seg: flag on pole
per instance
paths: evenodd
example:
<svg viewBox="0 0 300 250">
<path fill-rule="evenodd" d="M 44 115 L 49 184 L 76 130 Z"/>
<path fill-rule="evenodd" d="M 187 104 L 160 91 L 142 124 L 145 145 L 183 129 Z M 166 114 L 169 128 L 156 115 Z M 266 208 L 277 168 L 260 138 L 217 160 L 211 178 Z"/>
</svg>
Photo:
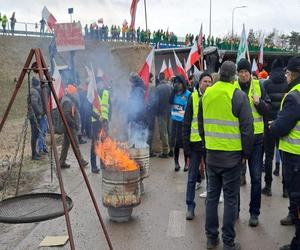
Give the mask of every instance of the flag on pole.
<svg viewBox="0 0 300 250">
<path fill-rule="evenodd" d="M 252 67 L 251 72 L 256 72 L 257 76 L 259 72 L 256 60 L 254 57 L 252 64 Z"/>
<path fill-rule="evenodd" d="M 168 69 L 169 75 L 169 79 L 168 80 L 172 79 L 174 76 L 174 74 L 171 63 L 171 61 L 169 58 Z"/>
<path fill-rule="evenodd" d="M 263 35 L 260 41 L 260 48 L 258 60 L 259 65 L 262 67 L 264 62 L 263 57 L 264 59 L 264 51 L 263 53 L 264 46 L 265 38 Z"/>
<path fill-rule="evenodd" d="M 96 83 L 95 76 L 92 65 L 91 64 L 91 68 L 87 67 L 87 66 L 85 67 L 88 75 L 88 81 L 89 85 L 88 86 L 87 97 L 88 101 L 93 105 L 93 107 L 100 111 L 101 107 L 98 95 Z"/>
<path fill-rule="evenodd" d="M 176 69 L 177 73 L 183 76 L 188 83 L 189 81 L 188 76 L 180 61 L 175 52 L 174 50 L 174 54 L 176 65 Z"/>
<path fill-rule="evenodd" d="M 138 74 L 143 80 L 146 88 L 146 92 L 145 97 L 146 98 L 148 97 L 149 85 L 149 77 L 151 70 L 152 65 L 154 56 L 154 49 L 153 47 L 147 58 L 146 59 L 146 60 Z"/>
<path fill-rule="evenodd" d="M 246 32 L 245 30 L 245 26 L 243 23 L 243 28 L 241 37 L 239 46 L 237 55 L 236 64 L 243 58 L 246 58 L 247 42 Z"/>
<path fill-rule="evenodd" d="M 191 48 L 190 52 L 188 56 L 187 63 L 186 61 L 185 68 L 186 72 L 188 72 L 192 67 L 199 59 L 200 54 L 199 53 L 197 41 L 196 40 Z"/>
<path fill-rule="evenodd" d="M 203 60 L 204 56 L 203 51 L 203 25 L 201 24 L 200 32 L 199 33 L 197 43 L 199 55 L 199 62 L 200 70 L 204 70 Z"/>
<path fill-rule="evenodd" d="M 161 67 L 160 73 L 164 73 L 165 74 L 165 78 L 168 80 L 169 80 L 173 77 L 173 73 L 172 68 L 169 68 L 166 63 L 164 59 L 163 61 L 162 68 Z"/>
<path fill-rule="evenodd" d="M 56 94 L 59 100 L 63 97 L 64 93 L 64 87 L 62 81 L 61 75 L 60 75 L 58 67 L 55 61 L 54 60 L 54 64 L 53 79 L 53 84 L 55 91 Z M 51 92 L 51 97 L 50 110 L 53 109 L 57 108 L 57 105 L 53 96 Z"/>
<path fill-rule="evenodd" d="M 130 27 L 132 29 L 134 29 L 135 25 L 135 21 L 136 15 L 137 5 L 139 1 L 140 0 L 132 0 L 132 1 L 130 9 L 131 20 Z"/>
<path fill-rule="evenodd" d="M 45 20 L 47 23 L 48 27 L 52 30 L 53 30 L 54 26 L 55 25 L 57 21 L 54 16 L 50 13 L 46 6 L 45 5 L 42 11 L 42 16 Z"/>
</svg>

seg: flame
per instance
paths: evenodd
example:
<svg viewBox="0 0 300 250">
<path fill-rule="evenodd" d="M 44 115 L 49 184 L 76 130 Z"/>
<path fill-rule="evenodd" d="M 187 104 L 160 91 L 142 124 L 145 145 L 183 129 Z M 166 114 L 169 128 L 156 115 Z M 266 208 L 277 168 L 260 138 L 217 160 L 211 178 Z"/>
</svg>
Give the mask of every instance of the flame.
<svg viewBox="0 0 300 250">
<path fill-rule="evenodd" d="M 95 151 L 97 155 L 102 161 L 104 163 L 106 168 L 113 168 L 120 171 L 133 171 L 138 169 L 139 167 L 135 161 L 131 160 L 128 153 L 124 150 L 119 147 L 117 142 L 110 138 L 105 135 L 104 131 L 100 131 L 100 136 L 101 140 L 97 143 L 95 147 Z"/>
</svg>

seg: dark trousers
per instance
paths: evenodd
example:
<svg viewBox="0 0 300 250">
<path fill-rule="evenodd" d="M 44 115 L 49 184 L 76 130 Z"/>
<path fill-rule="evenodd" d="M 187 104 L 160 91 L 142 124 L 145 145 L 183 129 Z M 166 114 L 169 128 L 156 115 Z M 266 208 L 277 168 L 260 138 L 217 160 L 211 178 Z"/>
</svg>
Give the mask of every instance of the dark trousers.
<svg viewBox="0 0 300 250">
<path fill-rule="evenodd" d="M 222 232 L 222 236 L 224 244 L 228 245 L 232 245 L 234 243 L 235 235 L 235 224 L 237 216 L 238 210 L 238 201 L 240 186 L 240 177 L 241 167 L 240 162 L 239 164 L 230 168 L 222 168 L 213 166 L 208 164 L 207 166 L 208 184 L 207 188 L 206 211 L 206 223 L 205 227 L 207 238 L 213 239 L 217 238 L 219 233 L 218 230 L 219 226 L 218 213 L 218 209 L 219 201 L 221 190 L 223 187 L 224 199 L 224 211 Z"/>
<path fill-rule="evenodd" d="M 61 151 L 60 159 L 60 163 L 63 164 L 65 163 L 67 158 L 68 152 L 70 146 L 70 142 L 68 137 L 67 132 L 64 132 L 64 136 L 63 143 Z M 79 156 L 81 160 L 83 159 L 78 145 L 77 131 L 74 129 L 70 128 L 75 144 L 75 148 L 76 146 L 78 153 L 79 151 Z"/>
<path fill-rule="evenodd" d="M 203 156 L 203 151 L 198 152 L 200 151 L 191 150 L 190 155 L 190 161 L 188 173 L 187 187 L 186 196 L 186 205 L 187 203 L 188 210 L 194 210 L 196 203 L 194 202 L 195 194 L 195 190 L 196 182 L 200 180 L 201 180 L 199 166 L 200 168 L 200 163 Z"/>
<path fill-rule="evenodd" d="M 31 131 L 31 145 L 32 157 L 36 156 L 37 154 L 36 145 L 37 147 L 37 141 L 39 136 L 39 132 L 37 122 L 33 120 L 35 119 L 30 119 Z"/>
<path fill-rule="evenodd" d="M 253 150 L 249 159 L 248 158 L 248 163 L 251 180 L 251 195 L 249 207 L 249 211 L 251 215 L 254 215 L 259 216 L 260 212 L 261 202 L 261 188 L 262 166 L 263 163 L 262 158 L 262 144 L 256 144 L 253 146 Z"/>
<path fill-rule="evenodd" d="M 97 122 L 92 122 L 92 138 L 90 154 L 91 167 L 92 171 L 96 171 L 98 169 L 97 164 L 97 159 L 95 151 L 95 146 L 96 144 L 99 140 L 99 134 L 101 129 L 101 125 L 100 121 L 95 121 Z"/>
<path fill-rule="evenodd" d="M 286 152 L 282 152 L 283 174 L 284 172 L 286 188 L 289 196 L 290 202 L 290 212 L 295 220 L 296 233 L 291 245 L 292 250 L 300 249 L 300 212 L 300 156 L 292 154 Z"/>
<path fill-rule="evenodd" d="M 264 141 L 265 160 L 265 182 L 266 186 L 271 187 L 272 179 L 273 181 L 272 174 L 272 168 L 273 164 L 274 152 L 276 145 L 276 141 L 274 137 L 272 135 L 268 127 L 265 128 Z"/>
</svg>

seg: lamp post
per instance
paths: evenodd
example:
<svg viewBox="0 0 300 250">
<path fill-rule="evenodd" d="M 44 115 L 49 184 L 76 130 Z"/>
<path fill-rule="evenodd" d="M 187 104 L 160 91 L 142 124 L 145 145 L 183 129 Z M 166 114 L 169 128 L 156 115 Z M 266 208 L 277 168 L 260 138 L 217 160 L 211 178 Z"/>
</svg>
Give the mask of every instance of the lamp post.
<svg viewBox="0 0 300 250">
<path fill-rule="evenodd" d="M 234 7 L 232 11 L 232 34 L 231 36 L 232 40 L 231 45 L 231 51 L 233 48 L 233 44 L 234 30 L 234 13 L 236 9 L 246 8 L 248 6 L 236 6 L 238 7 Z"/>
<path fill-rule="evenodd" d="M 210 0 L 210 10 L 209 23 L 209 37 L 211 37 L 211 20 L 212 16 L 211 18 L 212 6 L 212 0 Z"/>
</svg>

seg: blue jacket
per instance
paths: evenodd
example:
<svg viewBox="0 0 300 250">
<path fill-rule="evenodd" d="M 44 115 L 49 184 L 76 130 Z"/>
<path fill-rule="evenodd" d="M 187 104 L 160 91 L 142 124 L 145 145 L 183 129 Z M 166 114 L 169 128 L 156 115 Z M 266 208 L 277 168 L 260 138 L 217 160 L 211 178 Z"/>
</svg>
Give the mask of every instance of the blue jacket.
<svg viewBox="0 0 300 250">
<path fill-rule="evenodd" d="M 181 94 L 180 95 L 176 93 L 173 98 L 171 112 L 171 119 L 175 121 L 183 122 L 184 120 L 184 115 L 187 105 L 189 97 L 191 93 L 190 91 L 186 90 Z"/>
</svg>

